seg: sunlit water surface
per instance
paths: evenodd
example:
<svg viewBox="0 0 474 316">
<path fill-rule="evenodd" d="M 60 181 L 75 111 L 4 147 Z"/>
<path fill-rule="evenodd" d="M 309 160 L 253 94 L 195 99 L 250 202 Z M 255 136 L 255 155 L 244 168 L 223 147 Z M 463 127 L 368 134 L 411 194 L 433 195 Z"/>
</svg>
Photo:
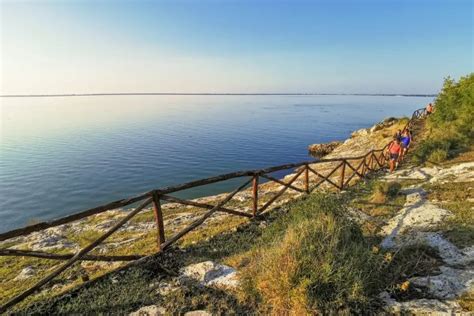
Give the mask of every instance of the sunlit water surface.
<svg viewBox="0 0 474 316">
<path fill-rule="evenodd" d="M 265 167 L 309 159 L 307 145 L 347 138 L 353 130 L 369 126 L 386 117 L 407 115 L 432 100 L 428 98 L 408 97 L 313 96 L 98 96 L 90 97 L 7 98 L 1 99 L 0 185 L 0 231 L 5 231 L 39 220 L 51 219 L 156 188 L 239 170 Z M 235 188 L 236 182 L 206 186 L 184 192 L 179 196 L 195 197 L 223 192 Z"/>
</svg>

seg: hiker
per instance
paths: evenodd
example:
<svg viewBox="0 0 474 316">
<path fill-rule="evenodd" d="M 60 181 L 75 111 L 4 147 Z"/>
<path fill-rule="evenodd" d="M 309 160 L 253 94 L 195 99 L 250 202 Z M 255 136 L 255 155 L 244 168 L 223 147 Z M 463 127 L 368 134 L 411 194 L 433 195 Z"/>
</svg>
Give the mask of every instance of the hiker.
<svg viewBox="0 0 474 316">
<path fill-rule="evenodd" d="M 432 103 L 429 103 L 426 108 L 426 114 L 429 115 L 433 112 L 433 108 Z"/>
<path fill-rule="evenodd" d="M 393 140 L 388 147 L 389 159 L 390 173 L 394 173 L 393 172 L 396 167 L 399 160 L 400 155 L 402 147 L 401 147 L 399 138 L 394 138 Z"/>
<path fill-rule="evenodd" d="M 400 139 L 402 135 L 402 131 L 399 129 L 394 136 L 394 138 L 396 138 Z"/>
<path fill-rule="evenodd" d="M 398 160 L 402 161 L 406 155 L 408 151 L 410 144 L 412 140 L 412 136 L 410 131 L 409 129 L 405 129 L 402 134 L 400 138 L 400 143 L 402 148 L 401 151 L 400 159 Z"/>
</svg>

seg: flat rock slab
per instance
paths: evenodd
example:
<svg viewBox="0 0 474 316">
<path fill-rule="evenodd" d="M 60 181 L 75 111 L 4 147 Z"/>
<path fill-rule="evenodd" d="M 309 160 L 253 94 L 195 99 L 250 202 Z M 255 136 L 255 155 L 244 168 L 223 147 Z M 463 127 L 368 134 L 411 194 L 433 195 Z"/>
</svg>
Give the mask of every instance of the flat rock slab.
<svg viewBox="0 0 474 316">
<path fill-rule="evenodd" d="M 238 286 L 239 282 L 236 270 L 231 267 L 209 261 L 193 264 L 185 267 L 180 270 L 182 279 L 192 279 L 197 281 L 203 285 L 207 286 L 211 286 L 227 288 L 234 288 Z"/>
<path fill-rule="evenodd" d="M 391 248 L 396 246 L 396 239 L 400 239 L 403 234 L 413 230 L 421 230 L 433 227 L 439 224 L 446 218 L 452 215 L 450 211 L 443 209 L 424 199 L 424 190 L 420 188 L 415 188 L 408 190 L 407 200 L 404 206 L 397 215 L 390 219 L 386 225 L 382 229 L 381 234 L 386 236 L 380 245 L 384 248 Z"/>
<path fill-rule="evenodd" d="M 453 244 L 444 238 L 441 234 L 434 232 L 418 232 L 416 235 L 411 237 L 414 244 L 425 244 L 432 248 L 436 250 L 442 259 L 446 264 L 453 265 L 461 265 L 465 266 L 474 263 L 474 247 L 464 248 L 466 249 L 461 250 Z"/>
<path fill-rule="evenodd" d="M 458 269 L 446 266 L 440 266 L 441 274 L 432 276 L 419 277 L 411 278 L 410 281 L 413 285 L 413 286 L 422 288 L 434 298 L 441 299 L 453 299 L 466 292 L 474 290 L 474 271 L 471 269 Z"/>
<path fill-rule="evenodd" d="M 382 300 L 384 301 L 386 306 L 386 310 L 391 314 L 400 314 L 404 315 L 408 312 L 408 315 L 458 315 L 462 312 L 462 308 L 456 301 L 452 300 L 442 301 L 435 299 L 417 299 L 403 302 L 399 302 L 391 298 L 388 293 L 384 292 L 381 296 Z"/>
<path fill-rule="evenodd" d="M 470 162 L 466 163 L 463 163 L 452 166 L 448 168 L 441 169 L 437 168 L 422 168 L 423 171 L 433 176 L 430 180 L 431 183 L 440 182 L 447 182 L 445 181 L 454 182 L 470 182 L 474 181 L 474 162 Z"/>
<path fill-rule="evenodd" d="M 410 169 L 406 169 L 398 170 L 394 172 L 383 177 L 382 179 L 391 181 L 398 180 L 418 180 L 427 181 L 431 178 L 430 174 L 424 171 L 420 168 L 414 168 Z"/>
<path fill-rule="evenodd" d="M 418 167 L 398 170 L 391 174 L 385 176 L 383 179 L 392 181 L 395 180 L 417 180 L 428 181 L 432 183 L 440 182 L 443 183 L 448 181 L 453 182 L 470 182 L 474 181 L 474 162 L 468 162 L 455 165 L 447 168 L 431 167 Z"/>
</svg>

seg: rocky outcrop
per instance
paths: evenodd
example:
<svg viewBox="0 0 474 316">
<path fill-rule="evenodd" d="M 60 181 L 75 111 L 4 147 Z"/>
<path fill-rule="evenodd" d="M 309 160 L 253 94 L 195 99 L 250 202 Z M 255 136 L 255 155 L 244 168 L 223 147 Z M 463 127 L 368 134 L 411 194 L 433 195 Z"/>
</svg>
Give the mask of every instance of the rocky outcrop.
<svg viewBox="0 0 474 316">
<path fill-rule="evenodd" d="M 439 271 L 435 274 L 413 277 L 408 279 L 410 286 L 422 293 L 425 298 L 400 302 L 394 299 L 386 292 L 381 293 L 380 297 L 385 303 L 388 311 L 392 313 L 408 314 L 437 314 L 450 315 L 462 312 L 462 308 L 456 301 L 462 294 L 474 292 L 474 246 L 463 249 L 459 248 L 443 237 L 443 233 L 434 231 L 447 217 L 451 216 L 451 212 L 439 207 L 425 198 L 425 192 L 421 186 L 425 183 L 442 183 L 460 178 L 465 182 L 473 181 L 473 163 L 463 163 L 447 168 L 413 168 L 406 170 L 399 170 L 392 174 L 384 177 L 388 182 L 397 179 L 415 179 L 422 182 L 403 191 L 407 196 L 405 205 L 382 229 L 382 235 L 386 236 L 380 246 L 388 248 L 397 248 L 416 245 L 423 245 L 432 248 L 440 257 Z"/>
<path fill-rule="evenodd" d="M 391 140 L 397 129 L 401 129 L 401 126 L 393 126 L 401 120 L 391 117 L 389 117 L 369 128 L 364 128 L 357 130 L 352 133 L 350 138 L 343 142 L 335 141 L 327 143 L 313 144 L 308 146 L 309 153 L 314 156 L 319 158 L 328 155 L 330 156 L 326 158 L 344 157 L 357 156 L 360 154 L 365 154 L 367 150 L 381 148 Z M 374 142 L 374 140 L 379 138 L 381 138 L 379 142 Z"/>
<path fill-rule="evenodd" d="M 371 133 L 390 127 L 396 123 L 399 120 L 393 117 L 391 117 L 384 119 L 384 120 L 370 128 L 369 131 Z"/>
<path fill-rule="evenodd" d="M 308 149 L 310 153 L 314 156 L 318 157 L 322 157 L 330 153 L 337 147 L 343 143 L 338 141 L 334 141 L 329 143 L 313 144 L 308 146 Z"/>
<path fill-rule="evenodd" d="M 382 229 L 382 234 L 386 236 L 380 245 L 385 248 L 391 248 L 395 246 L 398 241 L 396 240 L 402 238 L 408 233 L 421 229 L 428 229 L 440 224 L 443 220 L 451 215 L 450 211 L 441 208 L 428 201 L 424 198 L 425 192 L 422 188 L 412 188 L 414 189 L 402 190 L 401 193 L 406 193 L 406 202 L 403 208 L 399 211 L 397 215 L 390 219 L 386 225 Z"/>
<path fill-rule="evenodd" d="M 399 121 L 398 119 L 391 117 L 389 117 L 369 128 L 360 129 L 355 131 L 351 134 L 351 138 L 359 137 L 362 136 L 366 136 L 370 134 L 387 128 L 392 126 Z"/>
<path fill-rule="evenodd" d="M 460 305 L 456 301 L 452 300 L 448 300 L 441 302 L 436 299 L 417 299 L 403 302 L 399 302 L 392 298 L 390 296 L 387 292 L 383 292 L 380 296 L 381 300 L 385 303 L 390 314 L 401 315 L 461 315 L 462 309 Z"/>
<path fill-rule="evenodd" d="M 369 134 L 370 130 L 371 129 L 365 128 L 361 129 L 355 131 L 351 133 L 351 138 L 354 138 L 363 136 L 367 136 Z"/>
</svg>

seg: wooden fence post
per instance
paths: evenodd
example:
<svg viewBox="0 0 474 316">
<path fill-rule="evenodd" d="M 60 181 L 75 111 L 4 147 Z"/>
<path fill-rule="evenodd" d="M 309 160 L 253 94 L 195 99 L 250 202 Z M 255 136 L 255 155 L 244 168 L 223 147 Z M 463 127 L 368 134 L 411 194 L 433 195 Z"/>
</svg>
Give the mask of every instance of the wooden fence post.
<svg viewBox="0 0 474 316">
<path fill-rule="evenodd" d="M 362 161 L 362 169 L 361 173 L 365 178 L 366 174 L 366 158 L 365 155 Z"/>
<path fill-rule="evenodd" d="M 162 210 L 161 207 L 160 198 L 156 191 L 152 191 L 153 205 L 154 214 L 157 227 L 157 242 L 159 251 L 161 251 L 161 246 L 165 241 L 164 227 Z"/>
<path fill-rule="evenodd" d="M 345 171 L 346 164 L 346 160 L 343 160 L 342 163 L 342 168 L 340 182 L 340 190 L 343 190 L 344 185 Z"/>
<path fill-rule="evenodd" d="M 305 164 L 305 168 L 304 183 L 305 191 L 308 195 L 309 191 L 309 168 L 308 164 Z"/>
<path fill-rule="evenodd" d="M 375 153 L 376 152 L 372 152 L 373 160 L 373 166 L 374 170 L 378 170 L 379 168 L 379 162 L 377 157 Z"/>
<path fill-rule="evenodd" d="M 253 178 L 252 185 L 253 203 L 253 214 L 254 218 L 257 214 L 258 208 L 258 191 L 259 175 L 257 174 L 255 174 Z"/>
<path fill-rule="evenodd" d="M 372 152 L 370 152 L 370 156 L 368 164 L 368 167 L 369 171 L 373 171 L 373 157 Z"/>
</svg>

